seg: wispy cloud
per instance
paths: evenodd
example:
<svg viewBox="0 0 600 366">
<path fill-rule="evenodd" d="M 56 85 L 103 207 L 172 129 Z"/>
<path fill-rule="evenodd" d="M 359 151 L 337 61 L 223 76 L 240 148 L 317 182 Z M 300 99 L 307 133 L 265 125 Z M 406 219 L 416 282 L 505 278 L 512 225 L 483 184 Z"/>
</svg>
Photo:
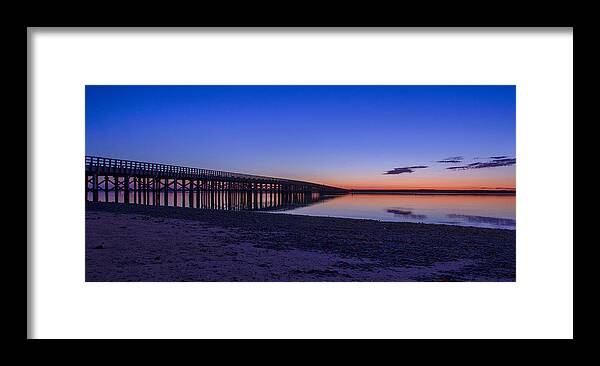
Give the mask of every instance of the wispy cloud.
<svg viewBox="0 0 600 366">
<path fill-rule="evenodd" d="M 516 164 L 516 158 L 508 158 L 504 156 L 500 157 L 490 157 L 493 159 L 485 162 L 477 162 L 465 165 L 459 166 L 448 167 L 447 169 L 452 170 L 466 170 L 473 169 L 490 168 L 495 167 L 510 166 Z"/>
<path fill-rule="evenodd" d="M 499 156 L 481 157 L 475 157 L 474 160 L 480 160 L 497 159 L 501 159 L 508 158 L 508 156 L 506 156 L 502 155 L 504 156 Z"/>
<path fill-rule="evenodd" d="M 454 157 L 450 157 L 446 158 L 436 161 L 438 163 L 459 163 L 463 161 L 464 157 L 462 156 L 456 156 Z"/>
<path fill-rule="evenodd" d="M 383 173 L 385 175 L 393 175 L 405 173 L 413 173 L 415 169 L 424 169 L 428 167 L 429 166 L 420 165 L 415 166 L 403 167 L 395 168 L 393 169 Z"/>
</svg>

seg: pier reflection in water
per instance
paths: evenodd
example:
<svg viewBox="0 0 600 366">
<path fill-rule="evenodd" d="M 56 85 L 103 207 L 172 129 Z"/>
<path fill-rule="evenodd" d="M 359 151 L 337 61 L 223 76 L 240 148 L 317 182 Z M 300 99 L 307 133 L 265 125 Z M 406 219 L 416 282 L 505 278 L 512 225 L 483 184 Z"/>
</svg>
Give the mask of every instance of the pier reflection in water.
<svg viewBox="0 0 600 366">
<path fill-rule="evenodd" d="M 317 193 L 287 193 L 265 192 L 261 193 L 255 192 L 213 192 L 209 191 L 197 193 L 197 192 L 180 192 L 168 192 L 168 206 L 189 207 L 204 209 L 231 210 L 282 211 L 289 210 L 302 207 L 331 198 L 331 196 L 324 196 Z M 106 195 L 101 191 L 98 197 L 99 202 L 125 202 L 125 192 L 118 192 L 118 200 L 116 200 L 115 191 L 108 191 Z M 164 194 L 156 199 L 153 195 L 149 195 L 147 203 L 141 204 L 164 206 L 165 202 Z M 134 192 L 129 192 L 129 202 L 134 202 Z M 91 193 L 90 191 L 88 199 L 91 200 Z"/>
<path fill-rule="evenodd" d="M 314 216 L 324 216 L 406 222 L 427 223 L 494 228 L 515 229 L 516 225 L 515 214 L 515 195 L 440 195 L 355 194 L 337 195 L 327 195 L 316 193 L 300 192 L 296 193 L 223 191 L 177 192 L 169 191 L 168 196 L 168 206 L 189 207 L 201 209 L 231 210 L 236 211 L 242 210 L 276 212 Z M 165 205 L 164 195 L 159 195 L 155 201 L 154 195 L 147 195 L 137 204 L 158 205 Z M 114 191 L 109 189 L 106 194 L 102 190 L 98 196 L 100 202 L 117 202 Z M 124 191 L 119 191 L 118 202 L 125 202 Z M 134 193 L 130 193 L 130 202 L 134 201 Z"/>
</svg>

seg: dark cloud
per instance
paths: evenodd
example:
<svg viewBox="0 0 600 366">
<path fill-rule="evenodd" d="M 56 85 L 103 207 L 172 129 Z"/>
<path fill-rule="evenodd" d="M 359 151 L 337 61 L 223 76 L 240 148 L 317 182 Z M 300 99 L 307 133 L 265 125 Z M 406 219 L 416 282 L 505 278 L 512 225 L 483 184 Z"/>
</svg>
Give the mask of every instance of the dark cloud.
<svg viewBox="0 0 600 366">
<path fill-rule="evenodd" d="M 405 173 L 411 173 L 415 171 L 409 168 L 395 168 L 392 170 L 386 171 L 386 172 L 382 174 L 387 175 L 391 175 Z"/>
<path fill-rule="evenodd" d="M 384 173 L 382 174 L 387 175 L 392 175 L 406 173 L 410 173 L 414 172 L 414 169 L 423 169 L 429 167 L 427 166 L 422 165 L 419 165 L 415 166 L 403 167 L 395 168 Z"/>
<path fill-rule="evenodd" d="M 480 160 L 497 159 L 501 159 L 508 158 L 508 156 L 492 156 L 488 157 L 475 157 L 474 160 Z"/>
<path fill-rule="evenodd" d="M 510 166 L 516 164 L 516 158 L 497 157 L 489 161 L 483 162 L 477 162 L 461 166 L 455 166 L 446 168 L 452 170 L 464 170 L 473 169 L 490 168 L 495 167 Z"/>
<path fill-rule="evenodd" d="M 465 158 L 461 156 L 456 156 L 455 157 L 451 157 L 445 158 L 437 161 L 435 162 L 442 163 L 459 163 Z"/>
</svg>

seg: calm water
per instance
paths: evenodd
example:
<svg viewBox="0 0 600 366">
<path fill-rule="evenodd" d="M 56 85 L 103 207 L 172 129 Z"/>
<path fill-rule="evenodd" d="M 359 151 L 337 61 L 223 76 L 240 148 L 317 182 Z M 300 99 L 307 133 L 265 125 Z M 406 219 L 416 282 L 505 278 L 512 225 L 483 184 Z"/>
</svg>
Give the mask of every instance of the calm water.
<svg viewBox="0 0 600 366">
<path fill-rule="evenodd" d="M 129 197 L 129 202 L 150 205 L 188 207 L 206 209 L 229 210 L 248 210 L 271 211 L 288 210 L 301 207 L 325 200 L 316 193 L 310 194 L 294 193 L 296 194 L 280 194 L 272 193 L 252 194 L 237 192 L 229 192 L 203 191 L 198 194 L 194 191 L 178 192 L 169 191 L 166 202 L 163 192 L 156 197 L 151 193 L 147 195 L 142 194 L 137 196 L 130 190 Z M 125 200 L 125 193 L 121 190 L 118 194 L 118 200 L 111 186 L 108 191 L 99 190 L 98 199 L 101 202 L 118 202 L 123 203 Z M 91 201 L 93 198 L 91 191 L 87 195 L 87 200 Z"/>
<path fill-rule="evenodd" d="M 515 229 L 515 196 L 505 195 L 443 195 L 439 194 L 427 195 L 373 194 L 350 194 L 316 202 L 311 205 L 291 209 L 283 212 L 291 214 L 353 218 L 362 218 L 388 221 L 429 223 L 496 228 Z"/>
<path fill-rule="evenodd" d="M 515 196 L 507 195 L 479 195 L 425 194 L 416 195 L 396 194 L 355 194 L 321 197 L 317 194 L 277 194 L 265 193 L 261 195 L 235 192 L 226 193 L 204 192 L 199 195 L 177 192 L 177 206 L 225 210 L 252 210 L 316 216 L 369 219 L 388 221 L 430 223 L 496 228 L 515 229 Z M 115 202 L 115 196 L 112 190 L 105 195 L 102 190 L 99 195 L 99 201 Z M 176 194 L 169 192 L 168 204 L 173 207 Z M 165 204 L 164 194 L 155 201 L 161 206 Z M 153 196 L 149 195 L 146 204 L 154 205 Z M 119 192 L 119 202 L 124 202 L 123 192 Z M 130 193 L 130 202 L 134 203 L 134 195 Z M 90 192 L 88 200 L 92 198 Z"/>
</svg>

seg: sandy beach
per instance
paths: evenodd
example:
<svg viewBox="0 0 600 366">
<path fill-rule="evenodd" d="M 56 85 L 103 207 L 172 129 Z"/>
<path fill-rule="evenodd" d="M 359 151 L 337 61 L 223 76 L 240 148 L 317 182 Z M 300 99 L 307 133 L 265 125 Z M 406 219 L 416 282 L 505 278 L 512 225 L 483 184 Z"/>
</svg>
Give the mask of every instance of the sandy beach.
<svg viewBox="0 0 600 366">
<path fill-rule="evenodd" d="M 515 231 L 509 230 L 427 224 L 420 224 L 240 211 L 227 211 L 86 202 L 86 281 L 325 281 L 515 281 Z"/>
</svg>

